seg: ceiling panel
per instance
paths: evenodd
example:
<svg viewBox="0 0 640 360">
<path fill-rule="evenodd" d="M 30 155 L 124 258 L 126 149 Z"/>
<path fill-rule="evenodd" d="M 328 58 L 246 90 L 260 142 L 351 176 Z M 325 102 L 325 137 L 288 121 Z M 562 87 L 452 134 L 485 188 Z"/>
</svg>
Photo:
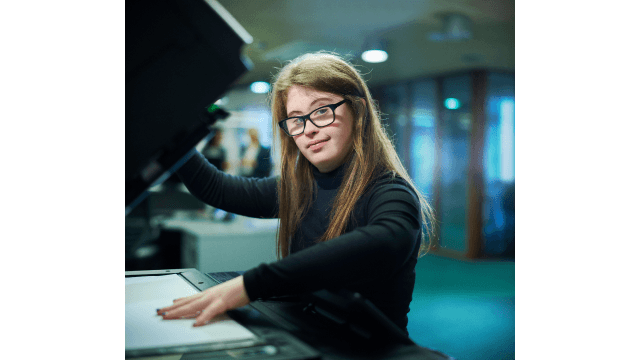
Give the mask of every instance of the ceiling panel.
<svg viewBox="0 0 640 360">
<path fill-rule="evenodd" d="M 237 84 L 245 84 L 258 80 L 269 81 L 283 63 L 302 53 L 323 49 L 350 56 L 355 64 L 370 72 L 368 82 L 373 85 L 480 67 L 515 71 L 515 4 L 513 0 L 466 1 L 460 0 L 447 1 L 329 0 L 314 1 L 278 0 L 218 0 L 254 38 L 253 44 L 247 46 L 244 52 L 254 64 L 254 69 L 240 79 Z M 465 16 L 470 20 L 472 36 L 469 40 L 442 42 L 431 41 L 428 35 L 432 32 L 441 32 L 444 26 L 443 19 L 449 14 L 457 14 Z M 372 64 L 363 62 L 360 57 L 365 42 L 374 38 L 383 39 L 388 45 L 389 59 L 386 63 Z"/>
</svg>

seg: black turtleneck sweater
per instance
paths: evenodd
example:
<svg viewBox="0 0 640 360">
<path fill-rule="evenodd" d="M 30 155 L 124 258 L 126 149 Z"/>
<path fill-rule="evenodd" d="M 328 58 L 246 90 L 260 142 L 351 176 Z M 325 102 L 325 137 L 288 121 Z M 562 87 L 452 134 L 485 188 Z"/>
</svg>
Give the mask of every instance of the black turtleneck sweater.
<svg viewBox="0 0 640 360">
<path fill-rule="evenodd" d="M 420 242 L 420 211 L 419 202 L 415 194 L 403 179 L 388 174 L 377 179 L 362 198 L 358 200 L 352 222 L 348 227 L 346 233 L 326 242 L 316 243 L 329 226 L 331 205 L 343 178 L 344 166 L 328 173 L 321 173 L 314 168 L 314 176 L 317 186 L 317 193 L 308 212 L 291 242 L 290 255 L 271 264 L 262 264 L 243 273 L 245 288 L 251 301 L 277 296 L 302 294 L 323 289 L 337 290 L 344 289 L 359 293 L 369 300 L 402 329 L 406 332 L 407 315 L 415 281 L 415 268 Z M 204 202 L 218 208 L 245 216 L 263 218 L 278 218 L 277 182 L 279 177 L 257 179 L 233 176 L 217 170 L 200 154 L 196 152 L 177 173 L 192 194 Z"/>
</svg>

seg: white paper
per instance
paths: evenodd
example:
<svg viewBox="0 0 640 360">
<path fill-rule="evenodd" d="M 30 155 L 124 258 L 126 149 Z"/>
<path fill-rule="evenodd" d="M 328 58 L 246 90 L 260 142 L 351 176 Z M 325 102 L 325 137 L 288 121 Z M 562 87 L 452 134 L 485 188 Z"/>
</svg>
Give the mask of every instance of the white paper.
<svg viewBox="0 0 640 360">
<path fill-rule="evenodd" d="M 161 316 L 156 315 L 156 309 L 171 305 L 175 299 L 196 294 L 198 291 L 176 274 L 168 275 L 132 277 L 126 278 L 125 305 L 125 334 L 126 350 L 137 350 L 151 348 L 200 344 L 238 340 L 245 340 L 256 339 L 255 335 L 247 329 L 226 315 L 217 318 L 218 322 L 199 327 L 193 327 L 194 319 L 163 320 Z"/>
</svg>

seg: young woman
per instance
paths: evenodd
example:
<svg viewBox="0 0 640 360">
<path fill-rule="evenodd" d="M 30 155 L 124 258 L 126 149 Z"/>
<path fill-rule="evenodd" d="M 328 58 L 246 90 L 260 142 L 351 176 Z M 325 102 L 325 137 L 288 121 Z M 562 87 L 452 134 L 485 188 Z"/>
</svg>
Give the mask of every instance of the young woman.
<svg viewBox="0 0 640 360">
<path fill-rule="evenodd" d="M 279 176 L 261 179 L 236 177 L 221 172 L 208 164 L 199 153 L 194 156 L 177 172 L 191 193 L 212 206 L 245 216 L 265 218 L 281 218 L 276 242 L 280 261 L 261 265 L 247 271 L 241 276 L 192 296 L 175 300 L 173 305 L 158 310 L 165 320 L 196 316 L 195 326 L 201 326 L 225 311 L 246 305 L 251 301 L 275 296 L 300 294 L 325 289 L 344 289 L 359 293 L 374 304 L 405 332 L 408 312 L 415 280 L 415 267 L 418 257 L 426 252 L 429 242 L 422 225 L 433 219 L 430 207 L 414 186 L 381 125 L 377 107 L 358 71 L 338 56 L 324 53 L 306 54 L 287 64 L 276 77 L 271 96 L 274 137 L 280 134 L 281 167 Z"/>
</svg>

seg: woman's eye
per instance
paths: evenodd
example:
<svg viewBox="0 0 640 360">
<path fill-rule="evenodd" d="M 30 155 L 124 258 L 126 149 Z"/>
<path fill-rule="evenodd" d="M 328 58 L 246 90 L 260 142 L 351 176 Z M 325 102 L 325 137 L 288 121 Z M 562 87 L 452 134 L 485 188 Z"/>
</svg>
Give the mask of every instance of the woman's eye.
<svg viewBox="0 0 640 360">
<path fill-rule="evenodd" d="M 320 109 L 316 111 L 316 115 L 322 115 L 327 114 L 325 113 L 329 110 L 326 108 L 322 108 L 324 109 Z"/>
<path fill-rule="evenodd" d="M 298 118 L 294 119 L 294 124 L 298 125 L 302 123 L 303 121 L 303 119 L 301 118 Z"/>
</svg>

